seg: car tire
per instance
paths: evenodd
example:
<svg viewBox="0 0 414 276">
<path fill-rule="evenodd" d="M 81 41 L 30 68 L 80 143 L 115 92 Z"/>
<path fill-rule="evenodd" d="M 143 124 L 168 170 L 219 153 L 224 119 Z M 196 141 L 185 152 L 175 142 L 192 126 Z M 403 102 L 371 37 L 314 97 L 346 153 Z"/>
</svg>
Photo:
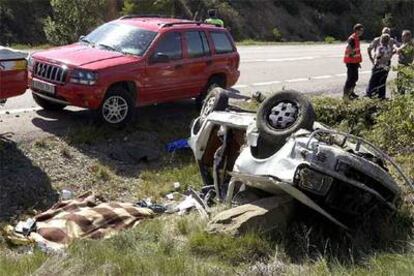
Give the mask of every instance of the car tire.
<svg viewBox="0 0 414 276">
<path fill-rule="evenodd" d="M 206 86 L 206 87 L 202 93 L 198 96 L 196 97 L 195 102 L 198 110 L 201 110 L 203 106 L 203 102 L 204 103 L 207 96 L 212 90 L 219 87 L 221 88 L 223 87 L 219 78 L 217 78 L 213 77 L 208 83 Z"/>
<path fill-rule="evenodd" d="M 227 93 L 226 95 L 226 90 L 219 87 L 217 87 L 212 90 L 209 93 L 205 98 L 200 112 L 200 123 L 202 123 L 205 118 L 211 113 L 214 111 L 224 111 L 228 106 L 229 99 Z"/>
<path fill-rule="evenodd" d="M 122 87 L 117 86 L 109 89 L 98 111 L 98 115 L 101 122 L 113 127 L 123 127 L 127 125 L 135 115 L 135 106 L 134 99 L 126 89 Z"/>
<path fill-rule="evenodd" d="M 35 94 L 32 94 L 32 96 L 34 100 L 36 103 L 37 104 L 45 110 L 50 111 L 58 111 L 63 109 L 67 106 L 64 104 L 56 103 L 45 99 Z"/>
<path fill-rule="evenodd" d="M 283 145 L 288 137 L 300 129 L 312 130 L 313 124 L 315 120 L 315 113 L 311 102 L 299 92 L 292 90 L 288 90 L 275 93 L 266 99 L 259 108 L 257 115 L 257 127 L 261 136 L 265 142 L 275 145 Z"/>
</svg>

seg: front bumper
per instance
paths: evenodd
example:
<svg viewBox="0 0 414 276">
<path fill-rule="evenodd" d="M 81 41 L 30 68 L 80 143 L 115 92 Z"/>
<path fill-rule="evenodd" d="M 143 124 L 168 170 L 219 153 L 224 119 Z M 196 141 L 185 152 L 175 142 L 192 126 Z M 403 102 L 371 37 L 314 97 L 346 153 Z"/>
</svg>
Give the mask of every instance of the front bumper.
<svg viewBox="0 0 414 276">
<path fill-rule="evenodd" d="M 37 95 L 47 100 L 63 104 L 92 109 L 97 109 L 99 108 L 104 97 L 105 92 L 104 89 L 98 86 L 89 86 L 73 84 L 70 83 L 58 84 L 48 82 L 41 79 L 33 78 L 30 74 L 28 80 L 28 85 L 32 92 Z M 32 83 L 33 80 L 36 80 L 54 85 L 55 87 L 55 94 L 50 94 L 33 88 Z"/>
</svg>

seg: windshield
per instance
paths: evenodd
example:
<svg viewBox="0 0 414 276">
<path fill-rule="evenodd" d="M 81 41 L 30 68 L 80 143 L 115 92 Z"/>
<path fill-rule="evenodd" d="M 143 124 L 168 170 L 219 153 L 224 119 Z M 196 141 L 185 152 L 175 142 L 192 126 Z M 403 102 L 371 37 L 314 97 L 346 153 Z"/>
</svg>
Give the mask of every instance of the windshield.
<svg viewBox="0 0 414 276">
<path fill-rule="evenodd" d="M 125 54 L 139 55 L 139 56 L 143 55 L 150 44 L 156 35 L 156 32 L 140 29 L 136 27 L 124 24 L 108 23 L 99 27 L 89 34 L 81 39 L 81 41 L 97 47 L 102 47 L 106 49 L 121 52 Z"/>
</svg>

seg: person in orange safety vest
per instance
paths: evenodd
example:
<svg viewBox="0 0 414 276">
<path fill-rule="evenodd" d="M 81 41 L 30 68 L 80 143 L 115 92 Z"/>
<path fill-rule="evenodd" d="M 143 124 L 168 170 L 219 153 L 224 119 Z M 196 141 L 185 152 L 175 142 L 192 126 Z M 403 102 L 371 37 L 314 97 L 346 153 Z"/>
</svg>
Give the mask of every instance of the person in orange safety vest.
<svg viewBox="0 0 414 276">
<path fill-rule="evenodd" d="M 357 82 L 359 77 L 358 74 L 359 68 L 361 67 L 360 64 L 362 61 L 362 57 L 360 47 L 360 38 L 364 32 L 364 28 L 362 24 L 356 24 L 353 29 L 354 31 L 350 36 L 347 41 L 347 46 L 345 52 L 344 58 L 344 62 L 347 68 L 347 79 L 344 88 L 344 92 L 343 96 L 345 100 L 354 99 L 358 97 L 358 96 L 354 91 Z"/>
</svg>

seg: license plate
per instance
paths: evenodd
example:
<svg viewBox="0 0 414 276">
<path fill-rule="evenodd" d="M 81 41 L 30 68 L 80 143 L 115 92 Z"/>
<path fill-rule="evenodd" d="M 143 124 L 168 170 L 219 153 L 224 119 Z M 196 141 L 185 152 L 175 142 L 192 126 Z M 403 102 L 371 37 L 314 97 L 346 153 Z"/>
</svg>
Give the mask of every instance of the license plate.
<svg viewBox="0 0 414 276">
<path fill-rule="evenodd" d="M 55 85 L 39 81 L 35 80 L 34 79 L 31 86 L 37 90 L 45 92 L 51 94 L 55 95 Z"/>
</svg>

